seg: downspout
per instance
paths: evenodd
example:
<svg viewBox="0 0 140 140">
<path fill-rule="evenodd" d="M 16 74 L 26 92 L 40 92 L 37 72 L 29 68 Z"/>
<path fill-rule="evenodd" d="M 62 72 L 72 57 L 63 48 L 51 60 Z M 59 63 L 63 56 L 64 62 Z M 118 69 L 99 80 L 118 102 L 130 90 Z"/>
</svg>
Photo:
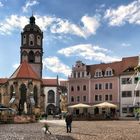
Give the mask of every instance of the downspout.
<svg viewBox="0 0 140 140">
<path fill-rule="evenodd" d="M 89 96 L 88 94 L 89 98 L 89 102 L 88 102 L 90 105 L 91 101 L 91 81 L 89 77 Z"/>
</svg>

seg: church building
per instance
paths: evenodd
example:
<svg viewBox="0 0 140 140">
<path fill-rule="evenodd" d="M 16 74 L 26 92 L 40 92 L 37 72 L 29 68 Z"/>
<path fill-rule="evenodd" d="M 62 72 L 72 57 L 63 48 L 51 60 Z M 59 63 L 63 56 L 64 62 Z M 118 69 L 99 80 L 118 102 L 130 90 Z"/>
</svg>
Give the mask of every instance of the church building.
<svg viewBox="0 0 140 140">
<path fill-rule="evenodd" d="M 58 79 L 59 78 L 48 80 L 50 79 L 42 79 L 42 70 L 43 66 L 42 62 L 43 54 L 43 33 L 40 28 L 36 25 L 34 16 L 32 16 L 31 15 L 29 24 L 26 25 L 21 33 L 21 37 L 20 56 L 20 64 L 19 66 L 12 75 L 8 78 L 0 78 L 0 103 L 12 108 L 13 108 L 20 114 L 32 114 L 39 111 L 39 113 L 44 112 L 48 114 L 52 114 L 56 112 L 60 106 L 60 90 L 58 95 L 59 84 Z"/>
</svg>

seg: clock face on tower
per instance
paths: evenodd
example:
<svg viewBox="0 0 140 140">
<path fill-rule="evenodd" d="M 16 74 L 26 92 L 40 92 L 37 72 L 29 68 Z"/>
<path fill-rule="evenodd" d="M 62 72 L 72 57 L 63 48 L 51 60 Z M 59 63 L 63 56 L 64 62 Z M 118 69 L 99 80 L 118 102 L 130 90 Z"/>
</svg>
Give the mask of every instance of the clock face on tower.
<svg viewBox="0 0 140 140">
<path fill-rule="evenodd" d="M 34 39 L 34 35 L 32 34 L 30 34 L 29 37 L 32 41 Z"/>
<path fill-rule="evenodd" d="M 29 45 L 32 46 L 34 45 L 34 34 L 29 34 Z"/>
</svg>

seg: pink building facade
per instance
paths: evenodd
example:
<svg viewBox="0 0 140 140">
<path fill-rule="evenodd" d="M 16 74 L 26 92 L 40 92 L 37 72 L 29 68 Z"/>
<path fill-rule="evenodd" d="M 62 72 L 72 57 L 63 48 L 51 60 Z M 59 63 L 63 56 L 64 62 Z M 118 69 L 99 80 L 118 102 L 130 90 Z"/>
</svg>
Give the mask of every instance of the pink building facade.
<svg viewBox="0 0 140 140">
<path fill-rule="evenodd" d="M 134 67 L 137 66 L 138 62 L 138 57 L 136 56 L 137 57 L 133 57 L 123 58 L 121 61 L 109 63 L 104 63 L 92 65 L 87 65 L 83 63 L 81 62 L 83 61 L 77 61 L 75 65 L 74 65 L 72 69 L 72 73 L 68 80 L 68 105 L 71 105 L 79 103 L 85 103 L 91 105 L 93 105 L 104 102 L 109 102 L 117 105 L 119 111 L 120 107 L 121 93 L 120 78 L 124 71 L 130 67 Z"/>
<path fill-rule="evenodd" d="M 91 65 L 91 66 L 83 64 L 81 61 L 77 61 L 75 65 L 72 70 L 72 74 L 68 81 L 69 85 L 69 89 L 68 87 L 69 93 L 68 98 L 69 104 L 75 104 L 80 102 L 85 103 L 92 105 L 106 101 L 111 102 L 115 104 L 119 105 L 119 86 L 118 81 L 119 83 L 119 77 L 114 74 L 114 63 L 107 64 Z"/>
</svg>

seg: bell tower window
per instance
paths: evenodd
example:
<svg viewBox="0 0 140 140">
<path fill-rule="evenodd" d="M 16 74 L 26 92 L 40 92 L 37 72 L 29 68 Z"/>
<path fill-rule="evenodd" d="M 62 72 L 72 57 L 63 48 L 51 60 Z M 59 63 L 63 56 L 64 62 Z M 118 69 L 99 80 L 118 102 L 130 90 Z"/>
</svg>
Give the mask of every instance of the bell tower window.
<svg viewBox="0 0 140 140">
<path fill-rule="evenodd" d="M 40 36 L 37 36 L 37 44 L 40 45 L 41 45 L 41 40 Z"/>
<path fill-rule="evenodd" d="M 33 45 L 33 41 L 30 41 L 30 45 L 32 46 Z"/>
<path fill-rule="evenodd" d="M 28 61 L 30 63 L 34 63 L 35 61 L 35 56 L 33 51 L 31 51 L 29 52 Z"/>
<path fill-rule="evenodd" d="M 24 35 L 23 38 L 23 44 L 26 44 L 26 35 Z"/>
</svg>

